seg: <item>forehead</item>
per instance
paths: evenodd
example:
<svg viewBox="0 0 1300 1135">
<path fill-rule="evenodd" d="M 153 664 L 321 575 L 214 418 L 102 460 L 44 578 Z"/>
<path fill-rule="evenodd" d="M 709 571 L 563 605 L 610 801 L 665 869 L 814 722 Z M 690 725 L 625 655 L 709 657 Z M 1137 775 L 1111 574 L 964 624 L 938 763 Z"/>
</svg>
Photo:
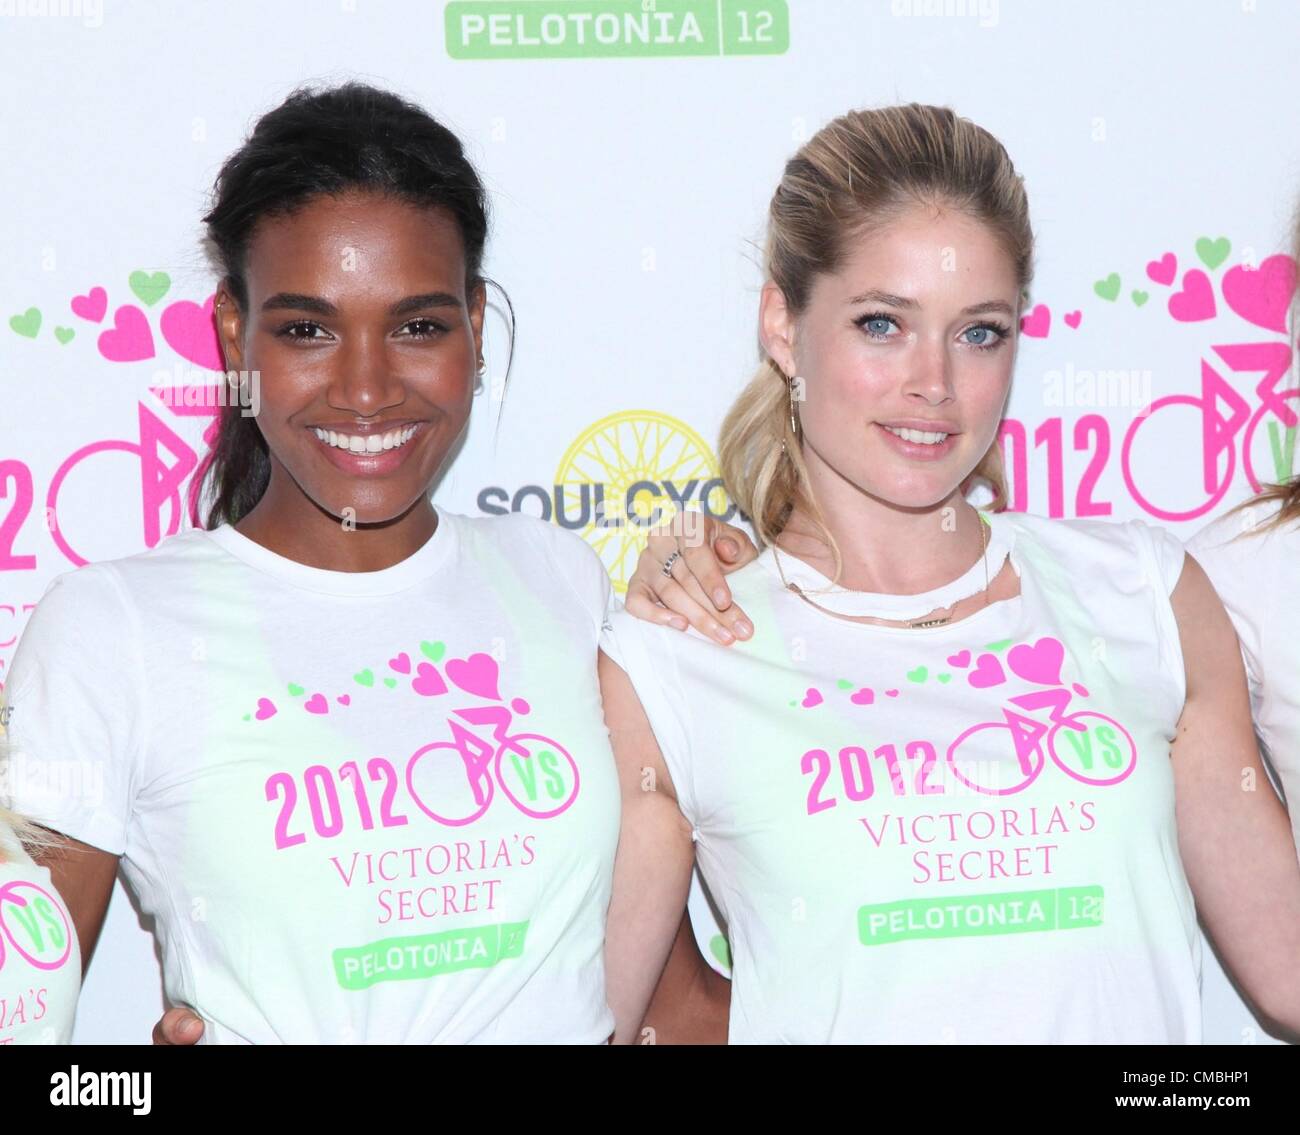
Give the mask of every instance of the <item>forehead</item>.
<svg viewBox="0 0 1300 1135">
<path fill-rule="evenodd" d="M 284 279 L 300 274 L 343 276 L 381 271 L 395 279 L 416 276 L 450 280 L 464 275 L 464 248 L 458 227 L 450 211 L 436 207 L 421 207 L 398 199 L 373 193 L 351 192 L 336 196 L 313 197 L 289 214 L 267 217 L 258 222 L 250 241 L 247 262 L 250 284 L 264 290 L 281 290 Z"/>
<path fill-rule="evenodd" d="M 999 236 L 989 225 L 956 209 L 914 205 L 881 223 L 859 231 L 848 240 L 843 261 L 831 280 L 838 292 L 845 286 L 858 291 L 875 289 L 918 298 L 929 292 L 985 291 L 999 298 L 1017 293 L 1014 263 Z"/>
</svg>

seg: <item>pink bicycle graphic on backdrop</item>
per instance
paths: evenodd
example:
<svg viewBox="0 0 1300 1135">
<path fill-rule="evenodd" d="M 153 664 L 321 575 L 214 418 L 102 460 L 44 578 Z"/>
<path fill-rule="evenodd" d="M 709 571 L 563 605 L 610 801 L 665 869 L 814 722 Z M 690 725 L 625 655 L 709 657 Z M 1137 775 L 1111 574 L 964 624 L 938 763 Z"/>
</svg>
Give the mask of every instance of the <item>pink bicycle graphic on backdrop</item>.
<svg viewBox="0 0 1300 1135">
<path fill-rule="evenodd" d="M 1049 724 L 1010 708 L 1003 707 L 1004 721 L 980 723 L 971 727 L 954 739 L 947 752 L 947 764 L 954 777 L 973 791 L 988 795 L 1001 796 L 1017 793 L 1029 787 L 1045 769 L 1048 757 L 1065 774 L 1082 783 L 1101 786 L 1116 784 L 1128 777 L 1136 766 L 1137 748 L 1129 732 L 1118 722 L 1103 713 L 1087 710 L 1066 714 L 1073 695 L 1067 688 L 1036 690 L 1007 700 L 1024 710 L 1035 711 L 1050 707 Z M 988 736 L 982 737 L 977 745 L 970 742 L 979 735 L 1004 730 L 1010 734 L 1016 762 L 989 757 Z M 1007 769 L 1014 769 L 1014 783 L 1007 787 L 994 783 L 1003 780 Z M 1076 684 L 1073 689 L 1085 697 L 1087 690 Z"/>
<path fill-rule="evenodd" d="M 577 796 L 579 785 L 578 766 L 567 750 L 555 740 L 535 733 L 508 734 L 515 713 L 525 715 L 531 710 L 526 700 L 516 697 L 510 703 L 458 709 L 452 712 L 471 725 L 492 727 L 491 742 L 449 717 L 452 740 L 434 742 L 414 752 L 407 765 L 406 782 L 412 798 L 425 814 L 440 824 L 455 826 L 470 824 L 482 816 L 492 803 L 497 785 L 519 812 L 537 819 L 550 818 L 566 810 Z"/>
<path fill-rule="evenodd" d="M 65 965 L 71 951 L 72 929 L 60 903 L 39 885 L 23 880 L 16 880 L 0 886 L 0 969 L 4 968 L 10 949 L 35 968 L 42 970 L 55 970 Z M 22 933 L 15 934 L 13 924 L 18 926 Z"/>
<path fill-rule="evenodd" d="M 1250 403 L 1204 359 L 1201 365 L 1201 395 L 1175 394 L 1155 399 L 1144 414 L 1134 419 L 1124 438 L 1121 457 L 1123 475 L 1129 492 L 1150 514 L 1165 520 L 1192 520 L 1216 508 L 1231 487 L 1235 472 L 1238 433 L 1242 433 L 1242 461 L 1252 492 L 1259 492 L 1263 484 L 1255 473 L 1253 453 L 1256 432 L 1267 414 L 1277 419 L 1284 429 L 1294 429 L 1300 421 L 1291 403 L 1300 401 L 1300 389 L 1277 390 L 1289 370 L 1292 356 L 1291 347 L 1282 341 L 1217 346 L 1213 349 L 1233 372 L 1264 373 L 1255 390 L 1261 401 L 1252 414 Z M 1196 508 L 1181 512 L 1163 509 L 1142 495 L 1131 472 L 1131 451 L 1141 425 L 1158 411 L 1172 405 L 1192 406 L 1200 412 L 1203 459 L 1203 486 L 1208 498 Z M 1220 402 L 1231 409 L 1227 418 L 1220 410 Z M 1220 473 L 1220 458 L 1226 459 L 1226 468 Z"/>
</svg>

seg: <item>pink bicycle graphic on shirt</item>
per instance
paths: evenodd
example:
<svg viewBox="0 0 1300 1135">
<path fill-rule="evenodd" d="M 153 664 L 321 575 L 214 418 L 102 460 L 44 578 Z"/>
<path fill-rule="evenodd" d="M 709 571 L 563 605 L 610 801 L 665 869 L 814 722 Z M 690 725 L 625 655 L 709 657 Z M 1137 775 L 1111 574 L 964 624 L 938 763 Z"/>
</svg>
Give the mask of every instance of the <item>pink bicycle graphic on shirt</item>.
<svg viewBox="0 0 1300 1135">
<path fill-rule="evenodd" d="M 1277 390 L 1290 369 L 1292 350 L 1285 342 L 1264 342 L 1217 346 L 1212 348 L 1234 373 L 1264 373 L 1255 390 L 1261 402 L 1252 412 L 1250 403 L 1204 359 L 1201 365 L 1201 394 L 1172 394 L 1154 400 L 1144 414 L 1134 419 L 1124 438 L 1121 454 L 1122 471 L 1128 491 L 1150 514 L 1165 520 L 1191 520 L 1210 512 L 1224 497 L 1233 483 L 1237 456 L 1237 435 L 1241 433 L 1242 461 L 1252 492 L 1259 492 L 1263 484 L 1255 472 L 1253 455 L 1256 433 L 1266 416 L 1274 417 L 1285 430 L 1294 429 L 1300 420 L 1293 406 L 1300 398 L 1300 389 Z M 1207 497 L 1203 503 L 1187 511 L 1174 511 L 1161 508 L 1141 494 L 1132 473 L 1132 449 L 1140 427 L 1160 410 L 1171 405 L 1189 405 L 1200 412 L 1203 465 L 1203 487 Z M 1230 409 L 1226 418 L 1219 408 L 1222 403 Z"/>
<path fill-rule="evenodd" d="M 531 710 L 526 700 L 516 697 L 508 705 L 502 704 L 457 709 L 452 712 L 470 725 L 491 727 L 490 742 L 452 717 L 448 719 L 453 739 L 434 742 L 414 752 L 406 767 L 406 783 L 412 798 L 424 813 L 440 824 L 460 827 L 478 820 L 491 805 L 497 786 L 518 810 L 531 818 L 546 819 L 560 814 L 572 804 L 579 791 L 579 768 L 570 753 L 556 741 L 540 734 L 508 732 L 515 714 L 524 715 Z"/>
<path fill-rule="evenodd" d="M 37 970 L 53 970 L 61 968 L 70 956 L 73 932 L 68 919 L 57 899 L 37 884 L 24 880 L 16 880 L 0 886 L 0 969 L 4 968 L 10 949 Z"/>
<path fill-rule="evenodd" d="M 1063 773 L 1085 784 L 1100 786 L 1117 784 L 1129 776 L 1136 766 L 1137 748 L 1130 734 L 1117 720 L 1089 709 L 1066 714 L 1073 697 L 1069 688 L 1036 690 L 1007 700 L 1025 711 L 1049 710 L 1047 723 L 1010 707 L 1003 707 L 1003 721 L 981 723 L 968 728 L 953 741 L 946 754 L 947 766 L 956 780 L 979 793 L 996 796 L 1012 795 L 1028 788 L 1043 771 L 1049 758 Z M 990 735 L 1004 730 L 1009 735 L 1014 761 L 990 753 Z M 1012 774 L 1010 786 L 1000 784 L 1010 769 Z M 1076 684 L 1073 691 L 1087 697 L 1086 689 Z"/>
</svg>

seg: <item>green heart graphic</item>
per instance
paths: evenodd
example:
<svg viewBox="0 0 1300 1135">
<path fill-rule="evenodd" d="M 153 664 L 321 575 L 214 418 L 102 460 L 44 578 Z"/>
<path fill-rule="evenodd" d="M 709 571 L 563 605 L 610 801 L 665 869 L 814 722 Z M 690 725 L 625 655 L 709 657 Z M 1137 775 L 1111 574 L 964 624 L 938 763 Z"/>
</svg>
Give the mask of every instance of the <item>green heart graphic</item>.
<svg viewBox="0 0 1300 1135">
<path fill-rule="evenodd" d="M 366 687 L 372 687 L 374 682 L 374 675 L 371 669 L 367 668 L 360 672 L 354 675 L 354 680 L 359 684 Z"/>
<path fill-rule="evenodd" d="M 245 713 L 242 718 L 245 722 L 251 720 L 251 713 Z"/>
<path fill-rule="evenodd" d="M 445 645 L 442 641 L 434 642 L 422 641 L 420 644 L 420 649 L 423 654 L 433 662 L 438 662 L 443 656 L 445 652 Z"/>
<path fill-rule="evenodd" d="M 1226 260 L 1231 250 L 1231 244 L 1225 236 L 1213 240 L 1207 237 L 1201 237 L 1196 241 L 1195 248 L 1198 257 L 1210 270 L 1214 270 Z"/>
<path fill-rule="evenodd" d="M 922 665 L 907 672 L 906 677 L 911 681 L 919 683 L 924 682 L 928 675 L 928 670 L 926 666 Z"/>
<path fill-rule="evenodd" d="M 15 315 L 10 318 L 9 325 L 13 331 L 25 337 L 34 339 L 37 335 L 41 325 L 42 317 L 39 309 L 32 307 L 21 315 Z"/>
<path fill-rule="evenodd" d="M 287 685 L 288 693 L 292 696 L 297 697 L 304 693 L 304 687 L 292 682 Z"/>
<path fill-rule="evenodd" d="M 731 966 L 731 960 L 728 942 L 724 935 L 717 934 L 710 940 L 710 950 L 713 955 L 723 967 L 729 970 Z"/>
<path fill-rule="evenodd" d="M 984 645 L 984 649 L 994 653 L 999 652 L 1005 649 L 1011 644 L 1012 640 L 1008 639 Z"/>
<path fill-rule="evenodd" d="M 1119 293 L 1121 284 L 1120 276 L 1116 273 L 1112 273 L 1103 280 L 1095 281 L 1094 286 L 1094 291 L 1099 297 L 1112 302 L 1116 299 Z"/>
<path fill-rule="evenodd" d="M 54 329 L 55 338 L 59 341 L 61 345 L 65 345 L 73 339 L 75 335 L 75 330 L 71 328 L 67 328 L 56 326 Z"/>
<path fill-rule="evenodd" d="M 836 682 L 839 689 L 848 689 L 853 687 L 855 683 L 843 679 L 841 679 Z"/>
<path fill-rule="evenodd" d="M 950 673 L 943 673 L 936 675 L 938 681 L 945 684 L 951 680 L 952 676 Z"/>
<path fill-rule="evenodd" d="M 1149 293 L 1136 289 L 1131 292 L 1131 297 L 1134 304 L 1139 307 L 1143 306 L 1149 299 Z"/>
<path fill-rule="evenodd" d="M 391 689 L 396 686 L 396 679 L 390 677 L 386 677 L 382 680 L 386 686 Z"/>
<path fill-rule="evenodd" d="M 151 274 L 137 269 L 129 275 L 129 285 L 132 292 L 145 304 L 151 306 L 165 296 L 170 289 L 171 281 L 167 273 L 159 271 Z"/>
</svg>

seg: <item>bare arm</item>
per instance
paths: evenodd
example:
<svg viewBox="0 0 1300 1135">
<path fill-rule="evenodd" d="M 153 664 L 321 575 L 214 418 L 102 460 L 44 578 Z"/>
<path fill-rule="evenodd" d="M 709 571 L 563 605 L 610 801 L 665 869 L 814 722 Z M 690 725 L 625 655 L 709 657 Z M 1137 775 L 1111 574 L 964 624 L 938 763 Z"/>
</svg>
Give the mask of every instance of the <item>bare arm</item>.
<svg viewBox="0 0 1300 1135">
<path fill-rule="evenodd" d="M 657 1044 L 727 1044 L 731 983 L 712 968 L 701 953 L 688 913 L 682 920 L 668 960 L 642 1024 L 642 1031 L 651 1030 Z"/>
<path fill-rule="evenodd" d="M 1269 1031 L 1300 1033 L 1300 863 L 1285 809 L 1274 793 L 1261 762 L 1251 720 L 1248 690 L 1236 635 L 1222 604 L 1200 565 L 1189 554 L 1171 599 L 1180 634 L 1187 680 L 1186 701 L 1172 749 L 1179 843 L 1184 866 L 1204 926 L 1229 970 Z"/>
<path fill-rule="evenodd" d="M 50 833 L 58 838 L 56 846 L 36 849 L 32 857 L 50 870 L 51 878 L 71 917 L 78 937 L 84 978 L 100 934 L 118 870 L 119 856 L 57 833 Z"/>
<path fill-rule="evenodd" d="M 694 857 L 691 826 L 679 810 L 672 783 L 657 742 L 630 680 L 618 665 L 600 651 L 597 663 L 605 716 L 618 771 L 623 809 L 606 932 L 605 955 L 608 999 L 616 1019 L 614 1043 L 634 1043 L 678 931 L 685 909 Z"/>
<path fill-rule="evenodd" d="M 50 833 L 58 838 L 58 844 L 51 848 L 37 849 L 32 856 L 50 870 L 52 880 L 72 918 L 80 946 L 83 979 L 101 932 L 118 870 L 119 856 L 57 833 Z M 202 1021 L 187 1007 L 179 1007 L 166 1011 L 154 1027 L 152 1036 L 153 1044 L 172 1045 L 193 1045 L 203 1033 Z"/>
</svg>

